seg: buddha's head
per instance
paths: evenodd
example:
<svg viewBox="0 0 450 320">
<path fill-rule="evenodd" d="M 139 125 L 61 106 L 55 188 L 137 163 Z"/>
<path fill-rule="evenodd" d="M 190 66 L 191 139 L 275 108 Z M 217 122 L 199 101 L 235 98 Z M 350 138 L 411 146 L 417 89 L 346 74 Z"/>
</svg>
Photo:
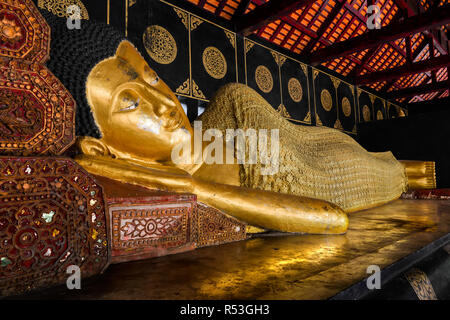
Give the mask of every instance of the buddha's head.
<svg viewBox="0 0 450 320">
<path fill-rule="evenodd" d="M 134 159 L 157 162 L 170 162 L 172 148 L 182 142 L 191 140 L 192 129 L 179 101 L 171 90 L 150 67 L 135 47 L 118 33 L 106 25 L 83 23 L 81 30 L 68 30 L 57 17 L 45 15 L 52 28 L 52 49 L 49 67 L 70 91 L 77 102 L 77 135 L 83 137 L 79 139 L 80 150 L 85 154 L 97 156 L 108 156 L 127 159 Z"/>
</svg>

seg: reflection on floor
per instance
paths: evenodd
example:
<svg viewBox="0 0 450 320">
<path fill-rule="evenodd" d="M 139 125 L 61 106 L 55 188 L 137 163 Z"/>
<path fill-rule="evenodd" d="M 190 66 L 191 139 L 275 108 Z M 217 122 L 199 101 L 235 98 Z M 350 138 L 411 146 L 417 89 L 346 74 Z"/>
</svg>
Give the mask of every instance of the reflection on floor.
<svg viewBox="0 0 450 320">
<path fill-rule="evenodd" d="M 203 248 L 192 252 L 111 266 L 102 276 L 82 282 L 82 289 L 70 291 L 64 287 L 55 288 L 30 295 L 25 298 L 54 299 L 320 299 L 330 298 L 340 293 L 343 298 L 353 293 L 356 297 L 361 295 L 360 289 L 351 289 L 357 284 L 365 283 L 364 279 L 368 277 L 367 268 L 371 264 L 390 272 L 385 274 L 392 278 L 426 256 L 450 240 L 450 201 L 438 200 L 398 200 L 385 206 L 350 214 L 350 229 L 346 235 L 336 236 L 306 235 L 272 236 L 259 237 L 244 241 L 215 247 Z"/>
</svg>

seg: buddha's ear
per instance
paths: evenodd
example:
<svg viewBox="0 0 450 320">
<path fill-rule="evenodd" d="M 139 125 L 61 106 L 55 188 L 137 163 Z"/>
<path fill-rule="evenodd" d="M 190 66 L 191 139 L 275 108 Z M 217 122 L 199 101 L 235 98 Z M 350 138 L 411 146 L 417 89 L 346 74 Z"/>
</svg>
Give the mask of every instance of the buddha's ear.
<svg viewBox="0 0 450 320">
<path fill-rule="evenodd" d="M 97 156 L 109 156 L 110 154 L 109 148 L 107 146 L 102 140 L 90 137 L 79 137 L 77 140 L 77 144 L 79 149 L 82 153 L 86 155 Z"/>
</svg>

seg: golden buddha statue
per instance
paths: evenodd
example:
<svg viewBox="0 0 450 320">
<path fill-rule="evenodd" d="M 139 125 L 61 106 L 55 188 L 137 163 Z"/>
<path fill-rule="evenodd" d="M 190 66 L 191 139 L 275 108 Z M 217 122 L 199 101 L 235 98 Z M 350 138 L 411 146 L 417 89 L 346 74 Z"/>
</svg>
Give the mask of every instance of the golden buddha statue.
<svg viewBox="0 0 450 320">
<path fill-rule="evenodd" d="M 335 129 L 294 125 L 283 118 L 255 91 L 241 84 L 230 84 L 219 90 L 200 119 L 204 128 L 221 130 L 232 129 L 279 130 L 279 145 L 278 170 L 271 174 L 264 174 L 265 165 L 260 163 L 245 164 L 227 159 L 219 164 L 206 161 L 193 152 L 188 155 L 189 161 L 183 163 L 173 162 L 173 152 L 180 146 L 189 146 L 191 151 L 199 148 L 209 153 L 207 144 L 195 145 L 195 133 L 175 95 L 150 67 L 138 51 L 129 41 L 120 40 L 118 36 L 102 42 L 109 48 L 117 47 L 114 53 L 90 65 L 87 57 L 83 67 L 90 67 L 86 80 L 80 70 L 68 75 L 67 66 L 75 68 L 69 60 L 64 67 L 59 60 L 48 65 L 75 96 L 81 116 L 77 116 L 77 120 L 92 116 L 96 134 L 79 138 L 78 145 L 81 152 L 75 160 L 91 173 L 120 181 L 155 189 L 196 194 L 200 201 L 253 226 L 277 231 L 325 234 L 341 234 L 346 232 L 348 225 L 347 213 L 382 204 L 398 198 L 406 190 L 407 182 L 404 166 L 389 153 L 371 153 L 362 148 L 354 139 Z M 52 28 L 52 47 L 66 30 L 50 21 Z M 74 48 L 71 57 L 83 61 L 86 48 Z M 101 32 L 85 31 L 89 24 L 82 33 L 100 36 Z M 83 126 L 77 135 L 84 135 Z M 223 149 L 231 149 L 227 143 Z M 85 93 L 78 86 L 85 87 Z M 95 48 L 93 55 L 100 49 Z"/>
<path fill-rule="evenodd" d="M 347 217 L 343 210 L 336 205 L 326 201 L 298 195 L 248 188 L 241 185 L 241 164 L 207 164 L 203 161 L 198 163 L 175 165 L 172 160 L 172 152 L 175 147 L 187 141 L 193 144 L 194 132 L 176 96 L 148 65 L 132 44 L 124 40 L 119 46 L 115 55 L 98 63 L 91 71 L 86 82 L 86 95 L 94 117 L 102 135 L 100 139 L 86 137 L 79 139 L 79 146 L 82 154 L 75 159 L 91 173 L 151 188 L 179 192 L 188 192 L 196 194 L 199 200 L 252 225 L 268 229 L 291 232 L 324 233 L 338 234 L 346 231 L 348 222 Z M 384 170 L 388 183 L 392 183 L 392 196 L 373 200 L 375 205 L 399 197 L 404 188 L 404 174 L 401 164 L 389 163 L 387 159 L 366 154 L 374 161 L 386 166 Z M 269 106 L 263 107 L 267 103 L 248 87 L 237 84 L 223 88 L 212 102 L 226 111 L 222 102 L 225 96 L 226 104 L 231 105 L 237 101 L 229 98 L 230 92 L 234 92 L 240 97 L 256 99 L 262 113 L 273 109 Z M 329 137 L 339 136 L 342 144 L 346 142 L 362 149 L 350 138 L 336 130 L 304 127 L 307 131 L 320 132 L 326 131 Z M 210 112 L 217 114 L 219 108 L 209 106 L 209 110 L 201 117 L 206 124 Z M 399 180 L 395 189 L 390 177 L 396 173 Z M 280 125 L 290 126 L 276 113 L 272 115 L 281 120 Z M 281 181 L 287 185 L 290 181 Z"/>
</svg>

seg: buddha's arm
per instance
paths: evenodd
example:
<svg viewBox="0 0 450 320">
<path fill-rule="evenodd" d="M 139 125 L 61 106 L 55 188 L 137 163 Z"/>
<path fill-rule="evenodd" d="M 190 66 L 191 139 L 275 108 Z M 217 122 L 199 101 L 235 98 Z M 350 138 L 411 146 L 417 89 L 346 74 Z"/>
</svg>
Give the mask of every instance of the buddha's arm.
<svg viewBox="0 0 450 320">
<path fill-rule="evenodd" d="M 346 232 L 348 224 L 347 216 L 339 207 L 325 201 L 290 195 L 271 192 L 197 180 L 182 170 L 169 168 L 156 169 L 139 166 L 118 160 L 109 160 L 96 157 L 81 156 L 76 159 L 78 163 L 91 173 L 128 183 L 139 185 L 150 188 L 175 192 L 186 192 L 196 194 L 199 200 L 247 223 L 267 229 L 288 232 L 297 232 L 323 234 L 340 234 Z"/>
<path fill-rule="evenodd" d="M 262 228 L 286 232 L 298 232 L 320 234 L 341 234 L 346 232 L 348 225 L 348 219 L 346 214 L 337 206 L 325 201 L 303 197 L 272 192 L 260 190 L 221 184 L 215 184 L 201 181 L 197 181 L 194 185 L 194 193 L 197 194 L 198 199 L 203 202 L 252 225 L 257 226 Z"/>
</svg>

